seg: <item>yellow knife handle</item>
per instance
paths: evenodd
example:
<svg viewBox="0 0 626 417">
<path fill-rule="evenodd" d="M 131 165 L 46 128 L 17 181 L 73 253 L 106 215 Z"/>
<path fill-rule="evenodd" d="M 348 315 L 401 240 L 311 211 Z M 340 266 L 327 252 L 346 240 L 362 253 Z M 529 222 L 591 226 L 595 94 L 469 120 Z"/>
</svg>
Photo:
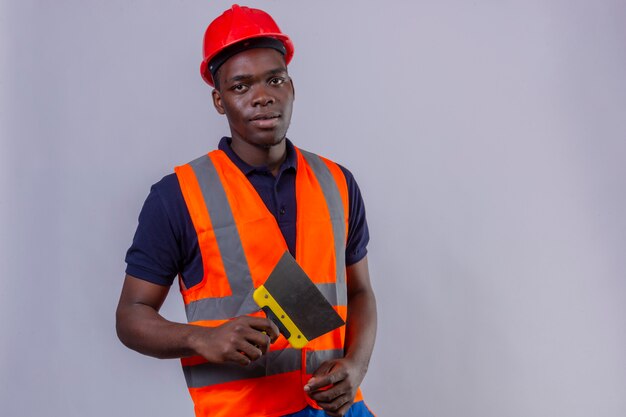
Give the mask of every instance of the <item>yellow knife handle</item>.
<svg viewBox="0 0 626 417">
<path fill-rule="evenodd" d="M 288 331 L 281 330 L 293 348 L 301 349 L 309 342 L 291 319 L 263 285 L 261 285 L 253 292 L 253 298 L 258 305 L 267 312 L 267 308 L 271 311 L 274 317 L 267 316 L 275 322 L 280 329 L 282 327 Z M 276 323 L 277 319 L 279 323 Z"/>
</svg>

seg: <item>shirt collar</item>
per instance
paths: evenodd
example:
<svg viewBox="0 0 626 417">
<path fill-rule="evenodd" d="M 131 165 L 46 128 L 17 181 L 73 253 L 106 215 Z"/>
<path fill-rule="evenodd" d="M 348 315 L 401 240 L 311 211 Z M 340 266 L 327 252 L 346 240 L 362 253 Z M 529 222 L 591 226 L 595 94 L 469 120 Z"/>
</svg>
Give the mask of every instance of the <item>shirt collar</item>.
<svg viewBox="0 0 626 417">
<path fill-rule="evenodd" d="M 248 164 L 244 161 L 232 150 L 231 145 L 232 138 L 228 137 L 223 137 L 218 144 L 218 149 L 224 152 L 235 165 L 247 176 L 248 176 L 255 172 L 269 172 L 268 168 L 264 166 L 255 167 Z M 285 139 L 286 143 L 286 157 L 279 170 L 279 174 L 290 168 L 297 169 L 297 164 L 296 153 L 293 145 L 289 139 Z"/>
</svg>

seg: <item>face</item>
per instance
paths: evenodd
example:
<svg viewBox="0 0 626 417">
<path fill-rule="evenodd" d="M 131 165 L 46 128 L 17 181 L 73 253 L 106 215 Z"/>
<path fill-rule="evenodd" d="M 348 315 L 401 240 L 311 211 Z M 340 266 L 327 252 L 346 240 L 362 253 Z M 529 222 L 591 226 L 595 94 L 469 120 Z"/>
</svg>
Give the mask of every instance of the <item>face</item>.
<svg viewBox="0 0 626 417">
<path fill-rule="evenodd" d="M 227 116 L 233 141 L 259 148 L 268 148 L 284 141 L 290 123 L 294 94 L 293 84 L 289 77 L 283 56 L 277 50 L 266 48 L 257 48 L 248 50 L 235 55 L 227 60 L 220 68 L 217 74 L 220 88 L 213 91 L 213 103 L 218 112 Z"/>
</svg>

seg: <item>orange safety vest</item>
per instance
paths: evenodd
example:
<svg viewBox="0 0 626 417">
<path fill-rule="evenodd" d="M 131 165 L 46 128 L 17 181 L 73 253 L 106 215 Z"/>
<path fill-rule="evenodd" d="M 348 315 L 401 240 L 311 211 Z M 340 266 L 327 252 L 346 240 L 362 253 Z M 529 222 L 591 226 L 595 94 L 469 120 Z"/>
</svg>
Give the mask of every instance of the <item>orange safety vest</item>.
<svg viewBox="0 0 626 417">
<path fill-rule="evenodd" d="M 223 151 L 216 150 L 189 163 L 174 168 L 197 235 L 204 271 L 202 281 L 189 289 L 180 281 L 188 322 L 195 325 L 217 326 L 234 317 L 242 315 L 263 316 L 252 297 L 254 289 L 263 284 L 282 255 L 288 248 L 274 216 L 269 211 L 248 179 Z M 182 364 L 187 384 L 194 403 L 196 416 L 226 417 L 241 416 L 275 417 L 299 411 L 309 405 L 319 408 L 304 392 L 303 387 L 317 368 L 326 360 L 343 357 L 345 330 L 345 326 L 309 342 L 302 350 L 293 349 L 281 334 L 268 353 L 246 367 L 235 364 L 211 364 L 201 357 L 182 358 Z M 297 148 L 296 189 L 297 214 L 296 239 L 296 260 L 345 321 L 347 316 L 347 297 L 345 259 L 348 219 L 348 192 L 345 178 L 339 166 L 329 160 Z M 355 400 L 360 401 L 362 397 L 359 391 Z"/>
</svg>

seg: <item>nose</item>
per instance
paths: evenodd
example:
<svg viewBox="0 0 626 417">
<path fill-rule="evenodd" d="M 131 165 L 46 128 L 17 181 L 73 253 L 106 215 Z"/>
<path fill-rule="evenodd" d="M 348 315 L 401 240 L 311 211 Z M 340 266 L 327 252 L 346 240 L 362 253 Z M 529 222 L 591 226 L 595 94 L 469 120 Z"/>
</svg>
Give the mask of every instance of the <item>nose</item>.
<svg viewBox="0 0 626 417">
<path fill-rule="evenodd" d="M 252 106 L 266 106 L 274 103 L 275 99 L 268 89 L 268 86 L 260 85 L 255 88 L 255 93 L 253 99 Z"/>
</svg>

